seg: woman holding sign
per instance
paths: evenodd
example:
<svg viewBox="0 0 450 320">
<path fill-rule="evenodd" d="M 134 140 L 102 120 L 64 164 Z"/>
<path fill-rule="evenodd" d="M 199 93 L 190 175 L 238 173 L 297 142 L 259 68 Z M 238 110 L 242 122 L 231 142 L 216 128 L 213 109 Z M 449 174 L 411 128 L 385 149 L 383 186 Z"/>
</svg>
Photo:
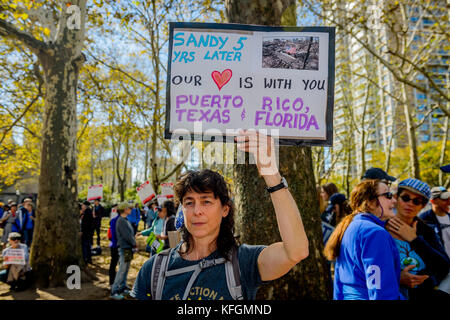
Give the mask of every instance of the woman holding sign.
<svg viewBox="0 0 450 320">
<path fill-rule="evenodd" d="M 148 260 L 140 270 L 133 288 L 131 295 L 138 299 L 146 300 L 171 299 L 213 300 L 226 299 L 255 299 L 257 289 L 263 282 L 276 279 L 284 275 L 294 266 L 308 256 L 308 242 L 297 205 L 288 189 L 285 179 L 281 177 L 276 166 L 273 139 L 255 132 L 244 131 L 236 139 L 239 149 L 253 154 L 257 160 L 257 166 L 267 185 L 267 190 L 272 200 L 282 241 L 266 246 L 238 245 L 234 237 L 234 207 L 226 182 L 221 175 L 210 170 L 203 170 L 199 172 L 189 171 L 176 183 L 175 193 L 182 206 L 184 222 L 181 228 L 183 240 L 177 247 L 162 252 Z M 263 154 L 269 157 L 264 159 L 256 156 Z M 270 163 L 264 168 L 262 163 Z"/>
</svg>

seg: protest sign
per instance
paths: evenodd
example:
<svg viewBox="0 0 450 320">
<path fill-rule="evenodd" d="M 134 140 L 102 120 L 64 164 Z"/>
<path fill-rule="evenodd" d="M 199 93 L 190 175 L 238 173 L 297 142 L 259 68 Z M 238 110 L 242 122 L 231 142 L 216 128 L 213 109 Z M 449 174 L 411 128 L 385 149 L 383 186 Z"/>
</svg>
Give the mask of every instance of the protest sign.
<svg viewBox="0 0 450 320">
<path fill-rule="evenodd" d="M 166 196 L 162 195 L 158 195 L 157 198 L 158 206 L 162 206 L 165 201 L 169 199 Z"/>
<path fill-rule="evenodd" d="M 181 233 L 177 231 L 168 231 L 168 236 L 169 244 L 170 248 L 173 248 L 177 246 L 177 245 L 181 240 Z"/>
<path fill-rule="evenodd" d="M 89 186 L 88 191 L 87 200 L 90 201 L 98 199 L 98 200 L 102 199 L 103 195 L 103 186 L 104 185 L 101 184 L 97 185 Z"/>
<path fill-rule="evenodd" d="M 184 137 L 192 139 L 210 141 L 225 137 L 235 136 L 238 129 L 266 129 L 269 134 L 275 129 L 279 130 L 280 144 L 291 145 L 318 145 L 331 146 L 333 138 L 334 68 L 334 27 L 276 27 L 230 24 L 196 23 L 182 23 L 170 23 L 166 121 L 165 139 Z"/>
<path fill-rule="evenodd" d="M 165 198 L 169 199 L 174 197 L 174 188 L 173 190 L 174 184 L 172 183 L 162 183 L 160 184 L 161 188 L 161 195 L 167 197 Z"/>
<path fill-rule="evenodd" d="M 138 187 L 136 189 L 139 197 L 143 205 L 152 200 L 156 195 L 149 181 L 148 180 L 142 184 Z"/>
<path fill-rule="evenodd" d="M 19 249 L 7 248 L 3 253 L 3 259 L 4 257 L 3 264 L 6 265 L 24 265 L 26 264 L 25 259 L 25 254 L 24 249 L 18 248 Z"/>
</svg>

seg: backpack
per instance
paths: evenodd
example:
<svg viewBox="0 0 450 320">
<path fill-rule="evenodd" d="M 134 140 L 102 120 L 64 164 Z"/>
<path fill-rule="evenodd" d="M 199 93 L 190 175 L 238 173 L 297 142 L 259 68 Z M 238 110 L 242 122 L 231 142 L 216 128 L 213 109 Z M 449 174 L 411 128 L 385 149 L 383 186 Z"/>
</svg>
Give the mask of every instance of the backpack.
<svg viewBox="0 0 450 320">
<path fill-rule="evenodd" d="M 211 259 L 207 260 L 203 259 L 199 264 L 168 271 L 169 258 L 173 250 L 178 249 L 176 248 L 167 249 L 162 251 L 156 255 L 154 263 L 152 267 L 151 276 L 151 294 L 152 300 L 161 300 L 166 277 L 176 275 L 187 272 L 194 271 L 185 289 L 182 300 L 186 300 L 193 284 L 198 275 L 203 269 L 220 264 L 225 263 L 226 280 L 228 289 L 231 295 L 234 300 L 243 300 L 238 257 L 238 252 L 237 248 L 232 248 L 231 253 L 231 261 L 228 261 L 224 258 Z"/>
</svg>

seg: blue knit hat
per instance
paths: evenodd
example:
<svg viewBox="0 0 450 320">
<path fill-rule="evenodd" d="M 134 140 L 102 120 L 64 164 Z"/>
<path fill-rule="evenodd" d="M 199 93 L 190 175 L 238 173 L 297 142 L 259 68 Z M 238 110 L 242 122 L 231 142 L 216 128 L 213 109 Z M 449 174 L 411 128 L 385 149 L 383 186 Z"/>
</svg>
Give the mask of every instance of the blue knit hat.
<svg viewBox="0 0 450 320">
<path fill-rule="evenodd" d="M 424 197 L 428 200 L 429 200 L 431 196 L 431 192 L 430 188 L 427 183 L 424 182 L 420 180 L 412 178 L 407 178 L 399 183 L 398 188 L 399 189 L 403 188 L 420 195 Z"/>
</svg>

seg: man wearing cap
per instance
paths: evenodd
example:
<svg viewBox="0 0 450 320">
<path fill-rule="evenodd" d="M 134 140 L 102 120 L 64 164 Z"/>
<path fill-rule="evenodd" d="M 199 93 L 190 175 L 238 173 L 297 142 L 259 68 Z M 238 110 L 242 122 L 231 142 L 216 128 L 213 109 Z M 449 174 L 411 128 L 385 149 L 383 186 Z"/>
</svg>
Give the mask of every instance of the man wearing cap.
<svg viewBox="0 0 450 320">
<path fill-rule="evenodd" d="M 6 270 L 0 271 L 0 281 L 8 283 L 11 287 L 11 289 L 23 290 L 28 286 L 30 278 L 28 273 L 31 269 L 29 263 L 29 255 L 27 246 L 21 243 L 21 234 L 16 232 L 11 232 L 8 237 L 9 246 L 1 252 Z M 18 254 L 19 251 L 22 255 Z"/>
<path fill-rule="evenodd" d="M 344 203 L 347 200 L 344 194 L 339 193 L 335 193 L 330 197 L 328 206 L 324 212 L 321 216 L 322 221 L 323 221 L 329 224 L 334 227 L 341 221 L 337 221 L 337 214 L 339 209 L 339 205 Z"/>
<path fill-rule="evenodd" d="M 450 257 L 450 192 L 442 186 L 431 188 L 431 201 L 432 208 L 429 210 L 420 214 L 419 217 L 433 229 L 443 246 L 448 257 Z M 444 291 L 450 294 L 450 271 L 447 276 L 439 285 L 439 289 Z"/>
<path fill-rule="evenodd" d="M 399 250 L 402 273 L 400 281 L 402 294 L 412 300 L 418 300 L 438 298 L 446 293 L 434 289 L 448 274 L 450 265 L 450 261 L 446 254 L 435 233 L 427 224 L 416 216 L 420 211 L 428 202 L 431 196 L 431 192 L 429 187 L 426 183 L 417 179 L 409 178 L 399 182 L 396 198 L 397 200 L 397 215 L 389 220 L 386 227 L 393 237 Z"/>
<path fill-rule="evenodd" d="M 388 185 L 397 180 L 395 177 L 388 175 L 385 171 L 380 168 L 371 167 L 373 168 L 371 168 L 367 170 L 366 171 L 362 177 L 362 180 L 371 179 L 373 179 L 380 180 Z"/>
<path fill-rule="evenodd" d="M 119 216 L 116 223 L 116 233 L 117 243 L 119 247 L 119 269 L 117 273 L 111 290 L 111 294 L 110 298 L 117 300 L 125 299 L 122 293 L 129 294 L 129 290 L 127 286 L 127 277 L 133 254 L 133 250 L 136 246 L 136 243 L 134 235 L 134 230 L 127 218 L 133 208 L 133 205 L 125 202 L 121 202 L 118 207 Z"/>
<path fill-rule="evenodd" d="M 446 189 L 441 186 L 439 187 L 435 187 L 431 189 L 431 201 L 432 209 L 429 210 L 420 214 L 419 217 L 433 229 L 437 235 L 445 249 L 448 257 L 450 257 L 450 210 L 449 212 L 450 204 L 450 192 Z"/>
</svg>

